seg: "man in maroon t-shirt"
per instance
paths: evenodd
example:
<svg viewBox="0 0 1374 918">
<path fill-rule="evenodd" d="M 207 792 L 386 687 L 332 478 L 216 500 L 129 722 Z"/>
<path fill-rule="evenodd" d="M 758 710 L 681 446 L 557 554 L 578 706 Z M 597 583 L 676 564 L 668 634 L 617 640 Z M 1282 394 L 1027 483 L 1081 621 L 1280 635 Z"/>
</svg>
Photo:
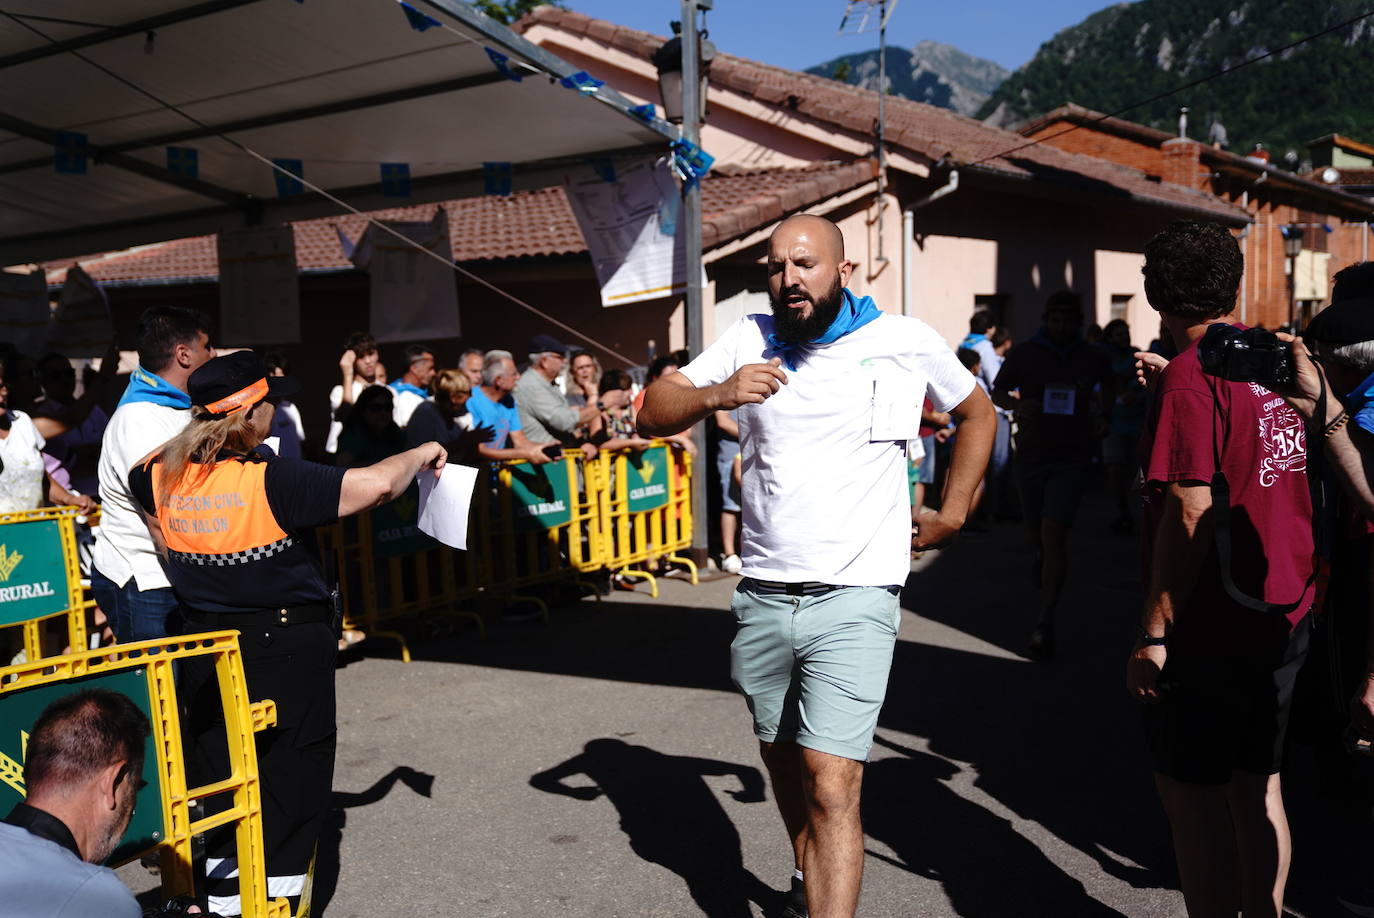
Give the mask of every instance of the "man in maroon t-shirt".
<svg viewBox="0 0 1374 918">
<path fill-rule="evenodd" d="M 1238 904 L 1246 915 L 1280 915 L 1291 850 L 1278 775 L 1293 684 L 1308 647 L 1308 614 L 1315 591 L 1313 534 L 1304 424 L 1282 399 L 1256 384 L 1231 382 L 1203 372 L 1197 354 L 1199 339 L 1232 312 L 1244 262 L 1235 239 L 1218 224 L 1174 223 L 1145 246 L 1145 294 L 1181 350 L 1159 376 L 1141 448 L 1145 501 L 1144 554 L 1147 590 L 1139 635 L 1127 666 L 1128 691 L 1142 702 L 1158 791 L 1171 824 L 1185 900 L 1191 915 L 1234 914 Z M 1229 486 L 1230 575 L 1240 592 L 1268 603 L 1291 607 L 1287 614 L 1246 608 L 1227 592 L 1218 547 L 1212 477 L 1220 470 Z"/>
</svg>

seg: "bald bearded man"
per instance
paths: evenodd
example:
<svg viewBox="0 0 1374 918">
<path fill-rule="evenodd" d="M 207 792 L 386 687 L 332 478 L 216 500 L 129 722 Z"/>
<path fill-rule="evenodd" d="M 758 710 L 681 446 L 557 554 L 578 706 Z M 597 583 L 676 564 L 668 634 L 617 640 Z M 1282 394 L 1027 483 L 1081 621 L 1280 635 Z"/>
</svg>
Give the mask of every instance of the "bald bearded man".
<svg viewBox="0 0 1374 918">
<path fill-rule="evenodd" d="M 882 313 L 870 297 L 859 298 L 846 288 L 852 270 L 838 226 L 821 217 L 800 214 L 782 222 L 770 238 L 767 268 L 772 314 L 746 315 L 693 362 L 650 386 L 638 422 L 642 434 L 659 435 L 684 429 L 714 411 L 738 409 L 742 463 L 742 575 L 731 605 L 739 625 L 731 650 L 732 679 L 745 695 L 784 822 L 792 842 L 796 869 L 785 915 L 840 918 L 855 914 L 865 854 L 859 806 L 861 780 L 886 688 L 900 616 L 898 597 L 909 573 L 910 552 L 943 547 L 958 534 L 987 463 L 997 424 L 991 403 L 943 340 L 921 321 Z M 941 511 L 926 511 L 911 525 L 906 443 L 918 436 L 922 401 L 929 396 L 937 411 L 950 411 L 961 422 Z"/>
</svg>

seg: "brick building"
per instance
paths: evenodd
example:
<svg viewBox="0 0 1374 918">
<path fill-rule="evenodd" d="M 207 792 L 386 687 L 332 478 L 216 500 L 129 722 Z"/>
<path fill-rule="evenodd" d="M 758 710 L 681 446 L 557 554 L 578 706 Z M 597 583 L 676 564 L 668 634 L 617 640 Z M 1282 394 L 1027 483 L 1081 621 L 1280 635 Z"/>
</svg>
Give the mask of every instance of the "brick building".
<svg viewBox="0 0 1374 918">
<path fill-rule="evenodd" d="M 1263 154 L 1241 156 L 1201 142 L 1098 113 L 1070 103 L 1047 114 L 1021 129 L 1026 137 L 1068 152 L 1103 159 L 1139 170 L 1154 181 L 1202 191 L 1245 210 L 1254 221 L 1238 233 L 1247 264 L 1236 319 L 1272 328 L 1295 319 L 1302 323 L 1327 302 L 1330 276 L 1342 267 L 1369 258 L 1370 223 L 1374 202 L 1342 188 L 1339 183 L 1328 183 L 1277 169 Z M 1285 234 L 1301 236 L 1301 252 L 1292 260 L 1285 253 Z"/>
</svg>

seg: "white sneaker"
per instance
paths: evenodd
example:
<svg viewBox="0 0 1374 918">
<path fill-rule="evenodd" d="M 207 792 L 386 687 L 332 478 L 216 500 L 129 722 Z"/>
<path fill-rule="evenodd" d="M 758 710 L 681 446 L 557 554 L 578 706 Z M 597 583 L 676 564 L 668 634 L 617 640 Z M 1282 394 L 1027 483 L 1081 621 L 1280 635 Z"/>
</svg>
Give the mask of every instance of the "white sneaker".
<svg viewBox="0 0 1374 918">
<path fill-rule="evenodd" d="M 721 563 L 721 570 L 729 574 L 739 574 L 742 569 L 742 562 L 739 556 L 735 554 L 731 554 L 723 559 Z"/>
</svg>

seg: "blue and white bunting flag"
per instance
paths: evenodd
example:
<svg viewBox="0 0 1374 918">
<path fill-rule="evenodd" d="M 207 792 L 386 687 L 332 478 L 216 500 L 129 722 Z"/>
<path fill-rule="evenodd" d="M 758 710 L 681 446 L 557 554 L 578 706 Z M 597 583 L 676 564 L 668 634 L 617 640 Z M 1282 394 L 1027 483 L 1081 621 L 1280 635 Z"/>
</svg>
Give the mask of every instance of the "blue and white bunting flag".
<svg viewBox="0 0 1374 918">
<path fill-rule="evenodd" d="M 509 162 L 485 162 L 483 165 L 485 194 L 507 196 L 511 194 L 513 189 L 513 164 Z"/>
<path fill-rule="evenodd" d="M 409 164 L 404 163 L 380 163 L 380 175 L 383 194 L 388 197 L 409 197 L 411 193 L 411 180 Z"/>
<path fill-rule="evenodd" d="M 515 72 L 510 65 L 508 56 L 487 46 L 484 50 L 495 67 L 500 73 L 508 79 L 520 83 L 523 79 L 523 75 Z"/>
<path fill-rule="evenodd" d="M 682 138 L 672 142 L 672 167 L 682 181 L 685 187 L 689 189 L 708 173 L 714 161 L 713 157 L 697 145 Z"/>
<path fill-rule="evenodd" d="M 54 141 L 54 164 L 56 172 L 66 174 L 86 174 L 89 154 L 88 136 L 84 133 L 68 131 L 56 131 Z"/>
<path fill-rule="evenodd" d="M 304 175 L 303 161 L 299 159 L 279 158 L 274 158 L 271 163 L 278 168 L 272 170 L 278 196 L 285 197 L 300 194 L 304 191 L 304 186 L 299 177 Z"/>
<path fill-rule="evenodd" d="M 418 32 L 424 32 L 431 28 L 438 27 L 442 25 L 439 21 L 402 0 L 398 1 L 411 27 Z"/>
<path fill-rule="evenodd" d="M 580 71 L 565 77 L 561 78 L 559 82 L 564 88 L 573 89 L 585 94 L 595 93 L 605 82 L 594 78 L 584 71 Z"/>
<path fill-rule="evenodd" d="M 168 146 L 166 150 L 167 170 L 175 174 L 194 179 L 198 177 L 198 150 L 194 148 Z"/>
</svg>

